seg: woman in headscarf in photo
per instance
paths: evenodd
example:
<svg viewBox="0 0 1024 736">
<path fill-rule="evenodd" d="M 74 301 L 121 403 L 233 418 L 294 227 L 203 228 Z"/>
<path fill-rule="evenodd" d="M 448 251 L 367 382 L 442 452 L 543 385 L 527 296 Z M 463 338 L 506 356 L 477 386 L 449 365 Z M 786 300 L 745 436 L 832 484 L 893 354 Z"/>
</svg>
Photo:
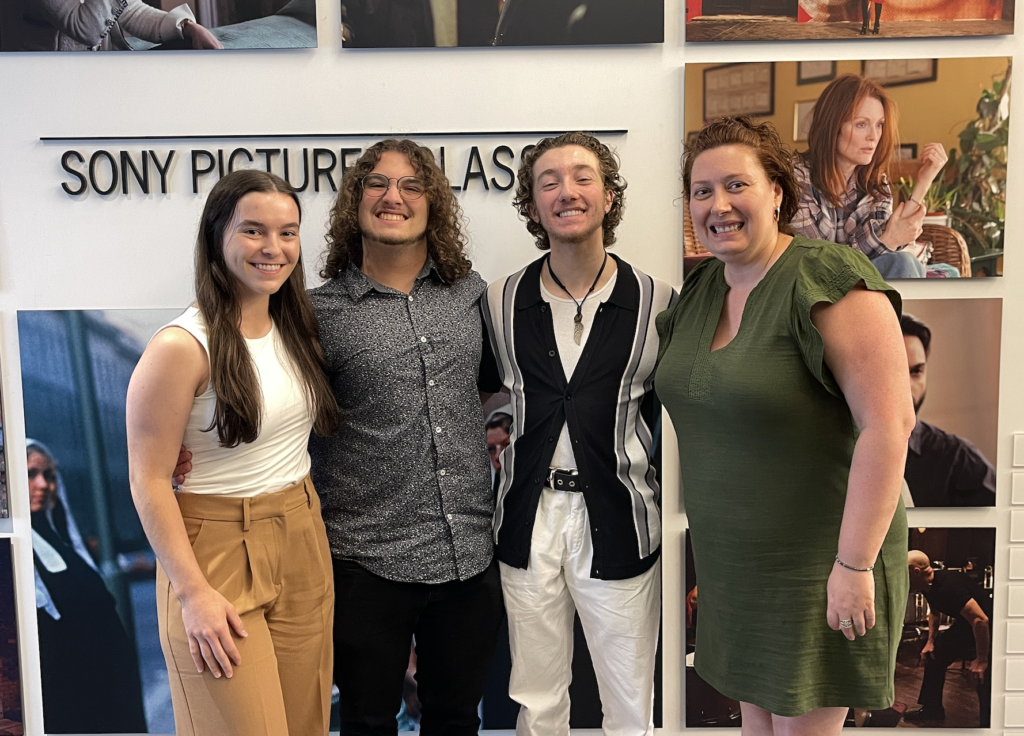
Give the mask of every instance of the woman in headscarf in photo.
<svg viewBox="0 0 1024 736">
<path fill-rule="evenodd" d="M 801 188 L 799 206 L 791 225 L 797 234 L 850 246 L 865 253 L 884 278 L 922 278 L 926 276 L 926 247 L 917 243 L 925 214 L 924 197 L 948 160 L 947 152 L 939 142 L 925 145 L 920 157 L 922 164 L 913 190 L 908 200 L 895 206 L 887 173 L 898 151 L 898 128 L 897 107 L 881 86 L 872 80 L 858 75 L 847 74 L 839 77 L 828 85 L 816 102 L 808 137 L 809 150 L 795 158 L 795 173 Z"/>
<path fill-rule="evenodd" d="M 138 664 L 134 648 L 116 610 L 116 604 L 85 545 L 70 509 L 64 485 L 53 454 L 42 442 L 27 440 L 27 459 L 35 573 L 35 584 L 45 732 L 50 733 L 143 733 L 147 732 Z"/>
</svg>

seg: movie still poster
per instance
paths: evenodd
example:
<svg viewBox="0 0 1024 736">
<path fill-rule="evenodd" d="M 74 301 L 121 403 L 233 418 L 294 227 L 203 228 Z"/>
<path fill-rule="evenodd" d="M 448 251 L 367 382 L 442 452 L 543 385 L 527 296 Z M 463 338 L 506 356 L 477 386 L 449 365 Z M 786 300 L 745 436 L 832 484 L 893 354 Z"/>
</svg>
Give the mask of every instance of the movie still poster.
<svg viewBox="0 0 1024 736">
<path fill-rule="evenodd" d="M 910 437 L 905 472 L 904 500 L 907 506 L 932 507 L 994 506 L 996 486 L 995 466 L 998 441 L 997 433 L 1002 299 L 913 299 L 904 301 L 901 322 L 917 424 Z"/>
<path fill-rule="evenodd" d="M 1008 57 L 973 58 L 760 62 L 719 65 L 687 64 L 685 72 L 684 136 L 694 136 L 704 123 L 723 116 L 747 115 L 757 122 L 770 122 L 795 156 L 795 173 L 801 189 L 798 213 L 790 225 L 796 234 L 848 245 L 864 252 L 887 280 L 986 277 L 1003 275 L 1011 63 Z M 692 223 L 688 207 L 684 207 L 684 252 L 689 262 L 707 254 L 699 238 L 699 223 Z"/>
<path fill-rule="evenodd" d="M 991 648 L 995 543 L 994 528 L 910 528 L 909 535 L 908 569 L 910 588 L 895 669 L 895 698 L 892 706 L 882 710 L 848 709 L 845 727 L 924 728 L 989 728 L 991 703 Z M 687 533 L 685 569 L 686 657 L 686 727 L 739 727 L 743 724 L 739 704 L 708 685 L 694 669 L 695 639 L 700 616 L 700 585 Z"/>
<path fill-rule="evenodd" d="M 129 488 L 125 419 L 125 403 L 129 379 L 147 342 L 157 330 L 180 314 L 181 310 L 115 310 L 107 311 L 20 311 L 18 317 L 27 443 L 27 461 L 32 530 L 44 724 L 46 733 L 174 733 L 174 725 L 167 674 L 158 638 L 154 556 L 139 521 Z"/>
<path fill-rule="evenodd" d="M 774 41 L 935 37 L 990 36 L 1014 34 L 1014 0 L 685 0 L 686 42 Z"/>
<path fill-rule="evenodd" d="M 645 44 L 664 42 L 664 0 L 492 0 L 342 0 L 343 46 L 350 48 L 534 46 Z"/>
<path fill-rule="evenodd" d="M 0 735 L 20 736 L 23 732 L 22 705 L 16 613 L 17 607 L 13 576 L 12 543 L 9 538 L 0 539 Z"/>
<path fill-rule="evenodd" d="M 102 51 L 264 49 L 285 48 L 315 48 L 317 44 L 316 0 L 0 0 L 0 51 Z"/>
</svg>

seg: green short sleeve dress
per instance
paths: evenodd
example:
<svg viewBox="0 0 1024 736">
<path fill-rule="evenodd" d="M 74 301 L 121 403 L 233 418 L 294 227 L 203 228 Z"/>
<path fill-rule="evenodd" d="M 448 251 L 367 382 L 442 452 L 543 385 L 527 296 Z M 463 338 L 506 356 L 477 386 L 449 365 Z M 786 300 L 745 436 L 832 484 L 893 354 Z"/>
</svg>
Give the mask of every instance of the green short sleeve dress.
<svg viewBox="0 0 1024 736">
<path fill-rule="evenodd" d="M 823 358 L 823 342 L 809 316 L 815 303 L 835 303 L 859 283 L 886 294 L 897 312 L 902 308 L 899 294 L 884 282 L 867 258 L 853 248 L 797 237 L 748 296 L 737 337 L 722 349 L 710 351 L 727 290 L 722 261 L 708 259 L 690 274 L 676 306 L 657 317 L 661 356 L 655 386 L 678 434 L 684 498 L 699 590 L 700 611 L 694 666 L 702 678 L 724 695 L 788 717 L 822 707 L 887 708 L 894 700 L 894 671 L 908 591 L 906 511 L 900 502 L 874 568 L 876 626 L 851 643 L 826 623 L 826 586 L 834 564 L 857 431 L 849 408 Z"/>
</svg>

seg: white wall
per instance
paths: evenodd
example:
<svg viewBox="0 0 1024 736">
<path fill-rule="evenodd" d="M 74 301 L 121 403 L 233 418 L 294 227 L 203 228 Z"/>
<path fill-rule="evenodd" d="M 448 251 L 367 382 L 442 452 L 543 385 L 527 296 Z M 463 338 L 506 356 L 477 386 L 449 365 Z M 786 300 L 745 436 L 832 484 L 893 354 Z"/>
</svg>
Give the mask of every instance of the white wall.
<svg viewBox="0 0 1024 736">
<path fill-rule="evenodd" d="M 8 447 L 22 446 L 24 434 L 16 313 L 20 309 L 182 307 L 190 300 L 190 252 L 202 199 L 181 186 L 168 195 L 72 199 L 61 190 L 60 153 L 69 146 L 39 143 L 40 136 L 357 132 L 628 129 L 628 134 L 614 140 L 628 181 L 627 208 L 616 251 L 637 266 L 678 286 L 681 281 L 681 211 L 678 200 L 683 63 L 830 58 L 1014 55 L 1024 49 L 1024 37 L 980 39 L 683 45 L 681 0 L 667 0 L 665 45 L 623 48 L 342 51 L 339 0 L 318 0 L 319 49 L 298 51 L 207 53 L 0 55 L 0 368 Z M 993 724 L 1003 724 L 1006 617 L 1011 433 L 1024 430 L 1024 390 L 1019 385 L 1024 346 L 1024 265 L 1015 250 L 1021 221 L 1011 205 L 1006 234 L 1010 250 L 1003 279 L 909 284 L 903 291 L 908 298 L 1004 297 L 999 437 L 999 507 L 964 511 L 953 521 L 944 511 L 912 509 L 911 526 L 996 526 L 998 531 Z M 666 451 L 664 606 L 664 725 L 668 734 L 682 730 L 681 567 L 683 516 L 679 511 L 676 455 Z M 11 452 L 9 466 L 19 607 L 26 734 L 43 733 L 24 454 Z M 486 279 L 494 279 L 538 255 L 509 204 L 511 196 L 476 191 L 462 195 L 473 238 L 473 261 Z M 330 195 L 306 196 L 307 214 L 302 230 L 311 275 Z M 1023 190 L 1024 143 L 1018 142 L 1010 172 L 1011 199 Z M 1024 115 L 1013 118 L 1013 139 L 1021 140 Z M 464 152 L 474 142 L 455 137 L 449 145 Z M 160 142 L 162 148 L 188 149 L 189 142 Z"/>
</svg>

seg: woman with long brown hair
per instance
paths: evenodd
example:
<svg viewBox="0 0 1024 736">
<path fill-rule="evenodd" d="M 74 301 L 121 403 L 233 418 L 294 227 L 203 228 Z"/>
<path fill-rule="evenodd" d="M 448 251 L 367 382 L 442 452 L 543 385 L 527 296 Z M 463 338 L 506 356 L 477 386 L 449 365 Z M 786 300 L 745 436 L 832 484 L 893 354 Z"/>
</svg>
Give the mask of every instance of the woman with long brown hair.
<svg viewBox="0 0 1024 736">
<path fill-rule="evenodd" d="M 801 187 L 799 207 L 791 226 L 798 234 L 854 247 L 862 251 L 885 278 L 922 278 L 926 276 L 924 247 L 916 243 L 925 214 L 923 199 L 949 158 L 940 143 L 928 143 L 920 154 L 922 163 L 915 186 L 908 200 L 894 207 L 887 173 L 898 151 L 898 107 L 873 79 L 846 73 L 827 85 L 815 105 L 808 139 L 809 151 L 796 157 L 795 172 Z"/>
<path fill-rule="evenodd" d="M 225 176 L 211 191 L 202 215 L 195 256 L 196 305 L 158 332 L 141 357 L 128 390 L 127 421 L 131 490 L 145 531 L 158 559 L 157 594 L 160 637 L 168 667 L 177 734 L 269 736 L 327 734 L 331 692 L 333 588 L 329 550 L 317 495 L 309 478 L 308 437 L 311 429 L 325 435 L 335 428 L 339 413 L 324 373 L 316 320 L 305 292 L 299 237 L 300 205 L 294 190 L 278 176 L 258 171 L 238 171 Z M 180 444 L 192 452 L 192 470 L 176 493 L 170 483 Z"/>
</svg>

